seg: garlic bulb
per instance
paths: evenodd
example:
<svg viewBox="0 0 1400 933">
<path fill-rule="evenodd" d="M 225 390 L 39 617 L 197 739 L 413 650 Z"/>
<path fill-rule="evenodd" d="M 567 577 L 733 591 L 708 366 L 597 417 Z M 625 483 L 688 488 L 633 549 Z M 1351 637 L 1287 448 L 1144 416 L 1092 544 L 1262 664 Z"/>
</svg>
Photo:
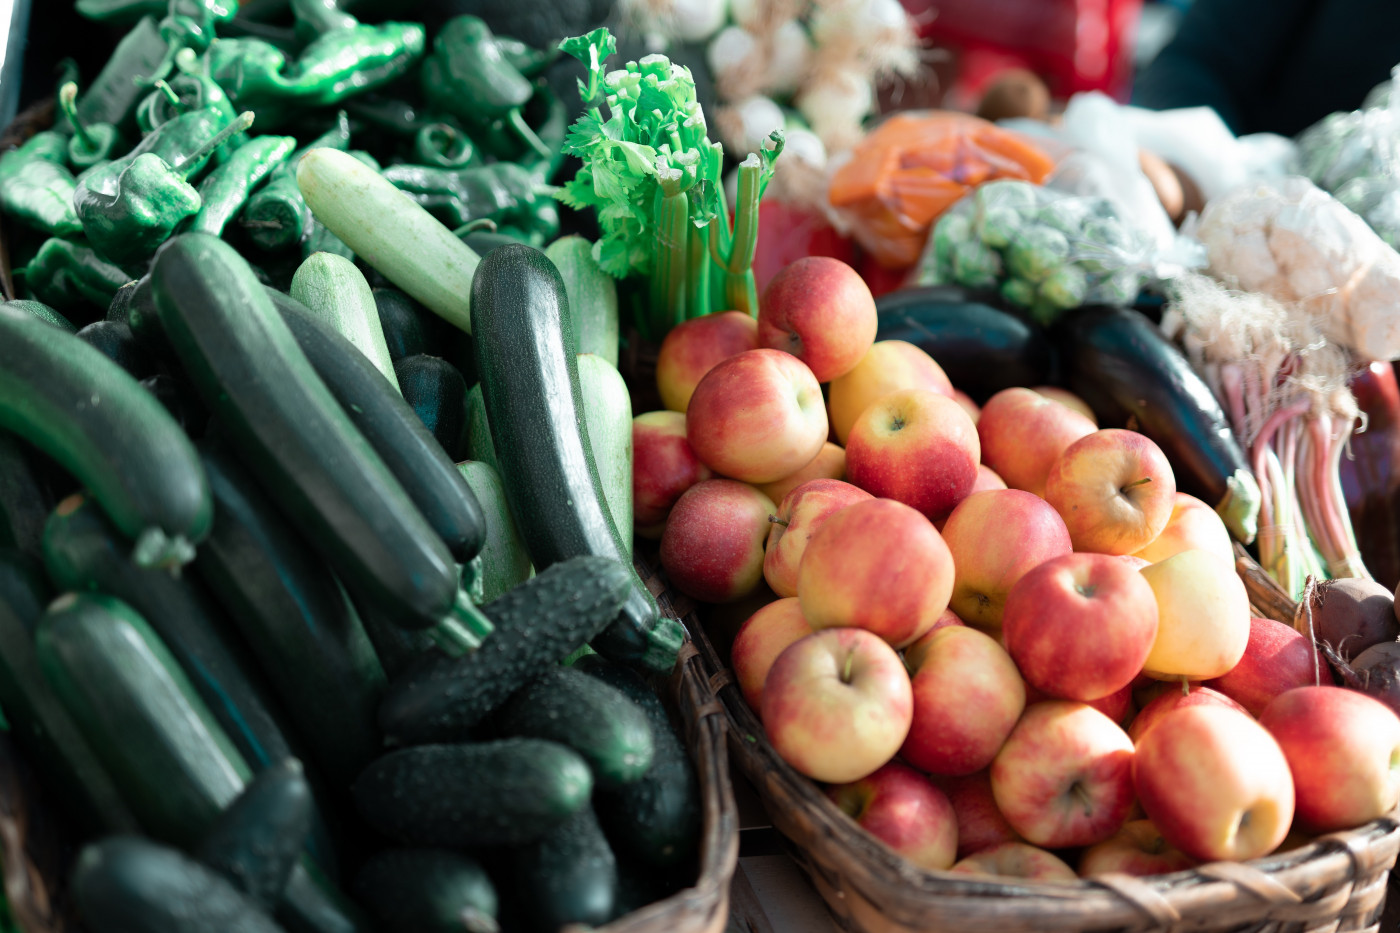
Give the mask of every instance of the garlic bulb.
<svg viewBox="0 0 1400 933">
<path fill-rule="evenodd" d="M 787 20 L 772 33 L 769 48 L 768 66 L 764 91 L 775 96 L 787 96 L 797 91 L 807 74 L 812 56 L 812 47 L 805 28 L 796 20 Z"/>
</svg>

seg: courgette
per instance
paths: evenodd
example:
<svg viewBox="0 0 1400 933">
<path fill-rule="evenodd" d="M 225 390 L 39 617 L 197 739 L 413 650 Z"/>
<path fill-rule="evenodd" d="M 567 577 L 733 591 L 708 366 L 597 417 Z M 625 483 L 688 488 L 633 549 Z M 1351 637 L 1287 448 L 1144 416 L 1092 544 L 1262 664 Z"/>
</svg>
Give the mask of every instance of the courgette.
<svg viewBox="0 0 1400 933">
<path fill-rule="evenodd" d="M 125 284 L 117 290 L 108 307 L 104 319 L 117 323 L 129 324 L 130 311 L 138 280 L 134 280 Z M 71 324 L 65 329 L 75 330 Z"/>
<path fill-rule="evenodd" d="M 540 933 L 553 933 L 568 925 L 600 926 L 613 918 L 618 891 L 617 863 L 591 807 L 585 806 L 570 818 L 546 833 L 543 837 L 512 852 L 511 863 L 517 898 L 528 929 Z"/>
<path fill-rule="evenodd" d="M 42 469 L 40 455 L 24 441 L 0 429 L 0 547 L 12 547 L 31 555 L 39 555 L 43 528 L 54 503 L 54 495 L 49 482 Z"/>
<path fill-rule="evenodd" d="M 353 262 L 334 254 L 322 252 L 312 254 L 300 264 L 292 280 L 289 294 L 353 345 L 397 389 L 398 385 L 373 296 L 368 284 Z"/>
<path fill-rule="evenodd" d="M 490 430 L 481 384 L 479 382 L 468 390 L 466 405 L 466 430 L 465 434 L 466 452 L 470 459 L 481 462 L 489 466 L 500 476 L 500 468 Z"/>
<path fill-rule="evenodd" d="M 495 470 L 485 462 L 469 460 L 457 464 L 456 468 L 473 492 L 484 516 L 486 535 L 479 556 L 481 563 L 483 601 L 491 602 L 529 578 L 533 572 L 527 552 L 505 498 L 504 486 Z"/>
<path fill-rule="evenodd" d="M 379 712 L 379 724 L 387 740 L 403 744 L 450 741 L 469 737 L 472 728 L 515 690 L 596 635 L 614 619 L 630 588 L 630 572 L 617 562 L 602 557 L 585 557 L 562 562 L 511 590 L 482 608 L 496 624 L 496 630 L 476 654 L 452 659 L 435 650 L 419 658 L 390 684 Z"/>
<path fill-rule="evenodd" d="M 498 933 L 500 928 L 495 919 L 498 907 L 496 891 L 488 875 L 477 861 L 461 854 L 439 849 L 389 849 L 376 854 L 361 869 L 354 887 L 356 895 L 387 933 Z"/>
<path fill-rule="evenodd" d="M 354 426 L 314 370 L 246 261 L 224 242 L 204 234 L 186 234 L 168 241 L 156 258 L 152 273 L 156 304 L 162 327 L 211 411 L 221 418 L 242 455 L 280 506 L 307 535 L 345 581 L 402 626 L 433 629 L 453 651 L 472 650 L 491 627 L 459 589 L 457 564 L 383 461 Z"/>
<path fill-rule="evenodd" d="M 463 439 L 465 434 L 467 385 L 463 376 L 453 365 L 443 358 L 422 354 L 397 360 L 394 365 L 405 400 L 452 461 L 464 458 Z"/>
<path fill-rule="evenodd" d="M 83 483 L 125 536 L 135 541 L 132 558 L 142 566 L 177 566 L 191 559 L 195 545 L 207 534 L 213 517 L 208 487 L 191 442 L 163 407 L 122 368 L 82 340 L 29 315 L 0 307 L 0 429 L 12 431 L 48 454 Z"/>
<path fill-rule="evenodd" d="M 619 619 L 589 643 L 601 654 L 661 672 L 672 670 L 684 635 L 680 622 L 662 616 L 655 600 L 631 566 L 621 535 L 609 516 L 598 471 L 586 437 L 572 325 L 563 284 L 556 269 L 540 251 L 518 244 L 495 249 L 481 264 L 473 280 L 472 318 L 478 370 L 500 473 L 534 566 L 540 571 L 559 561 L 583 555 L 607 556 L 629 568 L 632 584 Z"/>
<path fill-rule="evenodd" d="M 170 373 L 161 372 L 140 381 L 141 387 L 155 397 L 188 435 L 197 436 L 202 432 L 208 420 L 208 412 L 204 408 L 191 385 L 181 377 Z"/>
<path fill-rule="evenodd" d="M 223 812 L 200 842 L 195 853 L 199 860 L 222 876 L 264 909 L 273 910 L 283 897 L 294 868 L 302 857 L 302 851 L 312 825 L 314 802 L 300 763 L 295 759 L 287 759 L 259 773 Z"/>
<path fill-rule="evenodd" d="M 41 302 L 30 300 L 14 300 L 3 302 L 3 306 L 12 310 L 24 312 L 70 333 L 75 333 L 77 329 L 74 324 L 56 310 Z"/>
<path fill-rule="evenodd" d="M 514 738 L 494 741 L 448 745 L 425 745 L 391 752 L 372 763 L 355 783 L 354 794 L 364 820 L 391 838 L 410 845 L 456 848 L 523 844 L 535 840 L 586 806 L 594 784 L 588 765 L 575 751 L 561 744 L 534 739 Z"/>
<path fill-rule="evenodd" d="M 390 358 L 394 361 L 422 353 L 441 355 L 448 338 L 449 325 L 400 290 L 386 287 L 372 289 L 373 295 Z"/>
<path fill-rule="evenodd" d="M 630 394 L 625 381 L 614 365 L 597 355 L 585 353 L 578 356 L 577 362 L 589 448 L 597 467 L 609 513 L 629 558 L 633 555 L 632 412 Z"/>
<path fill-rule="evenodd" d="M 128 324 L 99 320 L 80 328 L 76 335 L 138 380 L 142 380 L 157 373 L 158 364 L 135 338 Z"/>
<path fill-rule="evenodd" d="M 559 271 L 565 286 L 572 318 L 576 346 L 580 354 L 595 354 L 616 368 L 618 362 L 619 340 L 619 304 L 615 280 L 603 271 L 593 256 L 593 245 L 581 236 L 569 235 L 557 239 L 545 248 L 545 254 Z"/>
</svg>

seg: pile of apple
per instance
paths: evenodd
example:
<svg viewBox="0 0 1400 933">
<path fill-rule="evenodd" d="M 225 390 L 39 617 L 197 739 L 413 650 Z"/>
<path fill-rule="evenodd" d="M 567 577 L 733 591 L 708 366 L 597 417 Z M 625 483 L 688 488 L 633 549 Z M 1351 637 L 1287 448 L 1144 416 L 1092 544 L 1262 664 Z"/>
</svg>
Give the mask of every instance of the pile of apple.
<svg viewBox="0 0 1400 933">
<path fill-rule="evenodd" d="M 1111 872 L 1147 875 L 1187 868 L 1201 861 L 1256 858 L 1312 834 L 1352 828 L 1390 811 L 1400 800 L 1400 717 L 1370 697 L 1338 687 L 1312 642 L 1287 625 L 1252 617 L 1226 528 L 1207 504 L 1177 491 L 1171 467 L 1158 445 L 1133 430 L 1099 430 L 1087 405 L 1062 390 L 1010 388 L 977 405 L 953 388 L 936 360 L 908 342 L 876 341 L 875 303 L 859 275 L 838 260 L 808 258 L 783 269 L 764 292 L 757 321 L 736 311 L 712 314 L 674 328 L 661 346 L 656 378 L 666 411 L 639 415 L 634 422 L 634 505 L 639 534 L 660 538 L 661 562 L 674 587 L 703 602 L 734 602 L 766 583 L 775 597 L 742 624 L 730 654 L 737 681 L 777 752 L 797 771 L 828 786 L 828 795 L 866 830 L 921 867 L 1049 880 Z"/>
</svg>

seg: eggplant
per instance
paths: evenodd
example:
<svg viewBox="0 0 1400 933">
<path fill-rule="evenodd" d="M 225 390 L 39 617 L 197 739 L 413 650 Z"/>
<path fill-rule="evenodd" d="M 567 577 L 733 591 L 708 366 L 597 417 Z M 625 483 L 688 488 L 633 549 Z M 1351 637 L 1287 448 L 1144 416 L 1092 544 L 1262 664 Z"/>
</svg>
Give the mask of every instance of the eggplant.
<svg viewBox="0 0 1400 933">
<path fill-rule="evenodd" d="M 1092 407 L 1101 427 L 1132 427 L 1156 442 L 1170 460 L 1179 489 L 1211 503 L 1233 536 L 1247 545 L 1255 537 L 1261 495 L 1245 454 L 1216 396 L 1183 355 L 1144 314 L 1133 309 L 1087 306 L 1065 312 L 1050 331 L 1063 369 L 1062 383 Z"/>
<path fill-rule="evenodd" d="M 954 386 L 970 395 L 979 404 L 1003 389 L 1019 386 L 1029 387 L 1053 383 L 1057 368 L 1056 351 L 1042 328 L 1026 319 L 990 303 L 990 297 L 955 286 L 941 285 L 895 291 L 876 300 L 879 321 L 876 340 L 902 340 L 919 346 L 939 363 Z"/>
</svg>

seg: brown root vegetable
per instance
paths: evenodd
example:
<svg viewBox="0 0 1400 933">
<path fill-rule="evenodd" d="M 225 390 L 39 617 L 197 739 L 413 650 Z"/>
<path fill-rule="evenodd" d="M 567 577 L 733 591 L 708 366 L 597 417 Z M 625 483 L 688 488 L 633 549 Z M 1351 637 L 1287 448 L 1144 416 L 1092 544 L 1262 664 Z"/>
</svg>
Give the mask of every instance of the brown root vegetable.
<svg viewBox="0 0 1400 933">
<path fill-rule="evenodd" d="M 1362 652 L 1349 663 L 1339 658 L 1327 648 L 1323 648 L 1325 654 L 1341 676 L 1344 684 L 1379 700 L 1400 716 L 1400 642 L 1390 641 L 1374 645 Z"/>
<path fill-rule="evenodd" d="M 1178 166 L 1172 163 L 1167 163 L 1168 167 L 1175 176 L 1183 195 L 1182 216 L 1177 222 L 1184 219 L 1187 214 L 1194 213 L 1199 214 L 1205 207 L 1206 199 L 1194 179 Z"/>
<path fill-rule="evenodd" d="M 1141 170 L 1151 184 L 1159 200 L 1172 223 L 1179 226 L 1184 214 L 1184 195 L 1182 185 L 1177 175 L 1167 163 L 1154 153 L 1145 149 L 1139 149 L 1139 162 Z"/>
<path fill-rule="evenodd" d="M 1042 79 L 1033 72 L 1023 69 L 1008 69 L 1000 74 L 986 89 L 976 112 L 977 116 L 990 121 L 1022 117 L 1037 120 L 1045 120 L 1049 112 L 1050 98 L 1048 88 Z"/>
<path fill-rule="evenodd" d="M 1344 659 L 1355 657 L 1373 645 L 1395 641 L 1400 634 L 1400 625 L 1397 621 L 1392 593 L 1381 584 L 1368 580 L 1346 578 L 1321 582 L 1311 592 L 1312 632 L 1307 629 L 1307 612 L 1300 612 L 1296 625 L 1303 634 L 1312 637 L 1316 642 L 1330 646 Z"/>
</svg>

